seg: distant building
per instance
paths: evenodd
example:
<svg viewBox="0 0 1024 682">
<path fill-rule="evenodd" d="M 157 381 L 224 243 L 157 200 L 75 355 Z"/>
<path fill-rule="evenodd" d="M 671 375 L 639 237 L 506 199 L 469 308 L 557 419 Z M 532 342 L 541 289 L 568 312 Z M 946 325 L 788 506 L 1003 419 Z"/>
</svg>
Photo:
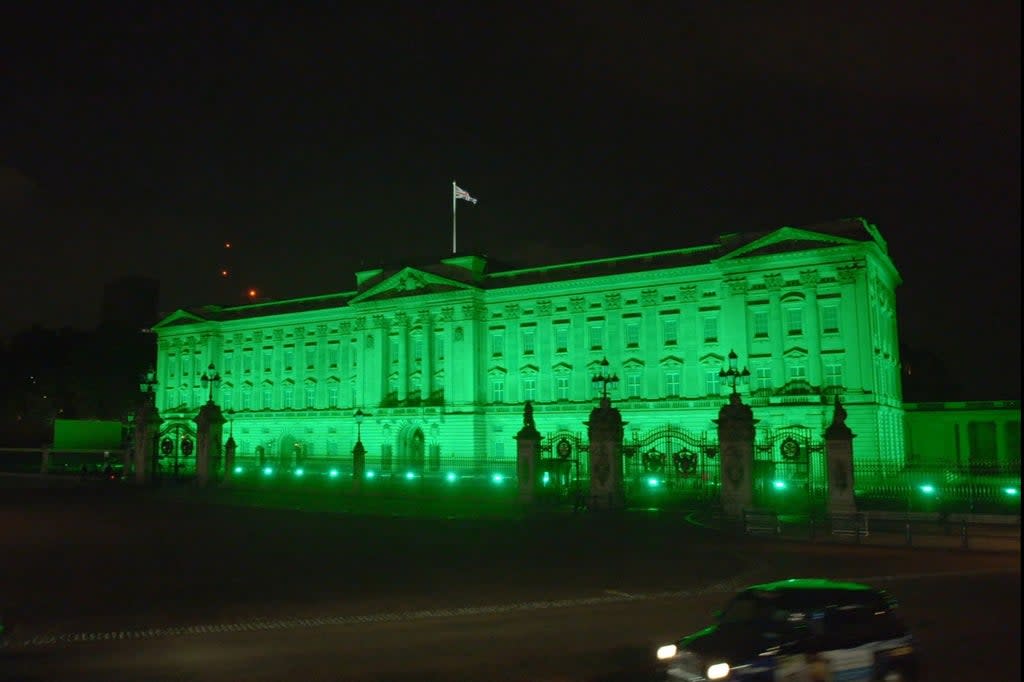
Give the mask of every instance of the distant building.
<svg viewBox="0 0 1024 682">
<path fill-rule="evenodd" d="M 530 400 L 541 432 L 582 431 L 602 384 L 591 381 L 605 358 L 619 379 L 610 392 L 632 432 L 672 423 L 694 432 L 715 432 L 713 420 L 731 388 L 718 376 L 733 349 L 750 372 L 749 385 L 740 388 L 762 429 L 800 425 L 820 433 L 831 419 L 833 396 L 840 396 L 848 411 L 857 461 L 904 464 L 904 426 L 894 291 L 901 281 L 879 230 L 861 218 L 799 228 L 783 227 L 770 232 L 724 235 L 712 243 L 658 252 L 516 270 L 493 270 L 482 256 L 455 256 L 434 264 L 357 272 L 353 291 L 234 307 L 209 306 L 175 312 L 154 327 L 158 337 L 158 406 L 168 429 L 186 430 L 209 392 L 199 378 L 212 362 L 222 379 L 214 397 L 229 413 L 241 457 L 261 452 L 284 461 L 299 451 L 310 460 L 346 462 L 357 435 L 353 410 L 372 413 L 361 428 L 370 469 L 434 468 L 459 460 L 481 468 L 513 463 L 524 401 Z"/>
<path fill-rule="evenodd" d="M 905 416 L 908 463 L 916 467 L 931 468 L 938 466 L 949 466 L 978 473 L 997 471 L 1016 471 L 1019 475 L 1021 450 L 1020 435 L 1020 401 L 968 401 L 964 402 L 933 402 L 907 403 Z"/>
</svg>

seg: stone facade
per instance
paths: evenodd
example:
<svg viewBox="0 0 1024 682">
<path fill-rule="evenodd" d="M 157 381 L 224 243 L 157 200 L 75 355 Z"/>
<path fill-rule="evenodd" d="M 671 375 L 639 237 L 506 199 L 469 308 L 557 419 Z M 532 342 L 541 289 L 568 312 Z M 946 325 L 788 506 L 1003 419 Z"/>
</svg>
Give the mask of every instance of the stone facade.
<svg viewBox="0 0 1024 682">
<path fill-rule="evenodd" d="M 855 456 L 904 463 L 903 415 L 894 291 L 901 281 L 877 228 L 858 218 L 813 226 L 723 236 L 713 243 L 668 251 L 520 270 L 492 270 L 484 258 L 460 255 L 426 266 L 358 272 L 354 291 L 234 307 L 211 306 L 174 312 L 154 327 L 158 337 L 158 407 L 166 424 L 191 421 L 208 395 L 199 378 L 211 362 L 223 378 L 214 396 L 231 422 L 240 461 L 254 457 L 257 446 L 283 461 L 350 463 L 357 430 L 351 414 L 358 408 L 371 415 L 361 425 L 369 469 L 460 467 L 514 473 L 523 402 L 532 400 L 537 427 L 543 435 L 561 429 L 580 432 L 600 394 L 592 380 L 605 357 L 620 380 L 609 393 L 633 432 L 671 423 L 695 431 L 714 431 L 713 421 L 731 390 L 717 375 L 733 349 L 752 375 L 741 392 L 762 426 L 801 425 L 823 431 L 831 420 L 834 395 L 840 395 L 849 414 L 847 422 L 858 436 Z"/>
</svg>

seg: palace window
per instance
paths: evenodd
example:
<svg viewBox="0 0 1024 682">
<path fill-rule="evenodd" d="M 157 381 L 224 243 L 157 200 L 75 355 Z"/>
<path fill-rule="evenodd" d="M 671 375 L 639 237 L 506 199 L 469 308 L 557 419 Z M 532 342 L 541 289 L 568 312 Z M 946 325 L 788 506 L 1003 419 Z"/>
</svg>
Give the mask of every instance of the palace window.
<svg viewBox="0 0 1024 682">
<path fill-rule="evenodd" d="M 827 334 L 839 332 L 839 305 L 831 304 L 823 306 L 821 310 L 822 316 L 822 331 Z"/>
<path fill-rule="evenodd" d="M 340 343 L 336 341 L 328 343 L 327 355 L 329 368 L 335 368 L 339 365 L 340 359 Z"/>
<path fill-rule="evenodd" d="M 273 390 L 269 387 L 265 387 L 262 391 L 262 402 L 261 407 L 265 410 L 273 409 Z"/>
<path fill-rule="evenodd" d="M 589 331 L 589 346 L 591 350 L 600 350 L 603 348 L 604 326 L 603 321 L 592 320 L 588 323 Z"/>
<path fill-rule="evenodd" d="M 662 323 L 663 341 L 665 346 L 673 346 L 677 345 L 678 339 L 678 318 L 671 316 L 662 317 Z"/>
<path fill-rule="evenodd" d="M 523 355 L 533 355 L 535 351 L 535 328 L 531 327 L 522 329 L 522 349 Z"/>
<path fill-rule="evenodd" d="M 565 353 L 568 349 L 568 344 L 569 330 L 567 325 L 559 325 L 555 327 L 555 353 Z"/>
<path fill-rule="evenodd" d="M 769 314 L 767 310 L 754 310 L 752 317 L 752 322 L 754 338 L 767 338 L 769 334 Z"/>
<path fill-rule="evenodd" d="M 523 377 L 521 381 L 524 401 L 536 401 L 536 378 L 532 376 L 528 377 Z"/>
<path fill-rule="evenodd" d="M 268 347 L 262 350 L 262 368 L 265 373 L 269 373 L 272 369 L 273 355 L 273 349 Z"/>
<path fill-rule="evenodd" d="M 283 367 L 285 371 L 290 371 L 294 369 L 295 363 L 295 351 L 294 346 L 286 346 L 283 350 L 282 360 L 283 362 Z"/>
<path fill-rule="evenodd" d="M 409 393 L 409 397 L 416 399 L 421 397 L 422 391 L 422 383 L 421 378 L 418 374 L 414 376 L 410 377 Z"/>
<path fill-rule="evenodd" d="M 504 402 L 504 377 L 494 377 L 491 381 L 491 403 L 500 403 Z"/>
<path fill-rule="evenodd" d="M 624 322 L 624 333 L 626 345 L 627 348 L 638 348 L 640 339 L 640 325 L 639 320 L 633 319 L 629 319 Z"/>
<path fill-rule="evenodd" d="M 568 400 L 570 391 L 570 378 L 567 376 L 556 376 L 556 400 Z"/>
<path fill-rule="evenodd" d="M 183 351 L 181 359 L 181 373 L 183 377 L 190 375 L 192 361 L 191 354 L 187 351 Z"/>
<path fill-rule="evenodd" d="M 177 364 L 179 360 L 177 356 L 173 355 L 168 355 L 168 376 L 172 378 L 176 377 L 177 373 Z"/>
<path fill-rule="evenodd" d="M 247 387 L 243 387 L 241 397 L 241 406 L 242 410 L 252 410 L 252 392 L 251 388 Z"/>
<path fill-rule="evenodd" d="M 755 368 L 754 372 L 755 388 L 759 390 L 770 390 L 772 387 L 772 376 L 771 367 L 767 366 L 760 366 Z"/>
<path fill-rule="evenodd" d="M 328 386 L 328 407 L 335 408 L 339 407 L 339 390 L 338 385 L 335 384 Z"/>
<path fill-rule="evenodd" d="M 625 380 L 626 394 L 628 398 L 639 398 L 641 395 L 641 376 L 640 372 L 634 371 L 626 374 Z"/>
<path fill-rule="evenodd" d="M 721 394 L 721 378 L 718 370 L 705 370 L 705 393 L 709 396 L 717 396 Z"/>
<path fill-rule="evenodd" d="M 794 362 L 788 366 L 787 373 L 787 377 L 789 381 L 800 380 L 806 380 L 807 373 L 806 372 L 806 365 L 801 362 Z"/>
<path fill-rule="evenodd" d="M 399 361 L 400 352 L 399 351 L 399 342 L 396 336 L 391 336 L 389 342 L 389 352 L 390 362 L 396 365 Z"/>
<path fill-rule="evenodd" d="M 439 362 L 445 360 L 445 354 L 444 339 L 442 333 L 434 333 L 434 352 L 436 360 Z"/>
<path fill-rule="evenodd" d="M 231 375 L 233 370 L 234 362 L 234 356 L 233 351 L 224 351 L 222 360 L 223 366 L 223 375 Z"/>
<path fill-rule="evenodd" d="M 233 403 L 233 391 L 230 387 L 222 388 L 221 405 L 224 411 L 228 411 L 232 409 Z"/>
<path fill-rule="evenodd" d="M 305 365 L 306 369 L 315 369 L 316 361 L 317 344 L 307 344 L 305 347 Z"/>
<path fill-rule="evenodd" d="M 799 308 L 787 308 L 785 314 L 787 335 L 792 336 L 802 335 L 803 331 L 803 311 Z"/>
<path fill-rule="evenodd" d="M 707 316 L 703 318 L 703 341 L 706 343 L 718 342 L 718 320 L 717 316 Z"/>
<path fill-rule="evenodd" d="M 835 362 L 830 362 L 825 364 L 824 369 L 824 382 L 825 386 L 834 387 L 841 387 L 843 384 L 843 368 L 841 363 Z"/>
<path fill-rule="evenodd" d="M 282 394 L 282 405 L 283 409 L 292 409 L 294 406 L 294 388 L 290 386 L 284 386 Z"/>
<path fill-rule="evenodd" d="M 666 396 L 669 397 L 678 397 L 680 394 L 680 372 L 676 369 L 665 370 L 664 376 Z"/>
<path fill-rule="evenodd" d="M 418 364 L 421 363 L 423 356 L 423 340 L 420 334 L 413 335 L 412 341 L 413 361 Z"/>
<path fill-rule="evenodd" d="M 242 357 L 242 371 L 247 374 L 252 372 L 253 366 L 253 355 L 254 353 L 252 349 L 244 349 Z"/>
<path fill-rule="evenodd" d="M 503 329 L 492 329 L 490 334 L 491 354 L 494 357 L 501 357 L 504 353 L 504 348 L 505 334 Z"/>
<path fill-rule="evenodd" d="M 305 387 L 304 392 L 304 408 L 309 409 L 315 408 L 315 386 L 311 385 Z"/>
</svg>

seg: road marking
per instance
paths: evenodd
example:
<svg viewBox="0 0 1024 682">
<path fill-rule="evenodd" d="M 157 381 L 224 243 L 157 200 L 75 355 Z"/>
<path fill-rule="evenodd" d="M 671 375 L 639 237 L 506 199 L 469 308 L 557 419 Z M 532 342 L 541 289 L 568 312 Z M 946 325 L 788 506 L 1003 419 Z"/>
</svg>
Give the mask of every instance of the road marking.
<svg viewBox="0 0 1024 682">
<path fill-rule="evenodd" d="M 0 649 L 61 646 L 86 642 L 114 640 L 136 640 L 205 634 L 218 634 L 243 631 L 258 632 L 332 626 L 410 622 L 420 620 L 514 613 L 628 602 L 688 598 L 721 593 L 731 594 L 749 584 L 749 575 L 742 574 L 731 579 L 700 588 L 643 593 L 629 593 L 613 590 L 605 590 L 602 596 L 465 607 L 339 616 L 269 620 L 258 618 L 243 622 L 215 624 L 203 624 L 134 630 L 45 634 L 22 640 L 0 640 Z M 843 578 L 848 581 L 871 583 L 946 577 L 962 577 L 1019 572 L 1015 569 L 989 569 L 969 571 L 953 571 Z"/>
</svg>

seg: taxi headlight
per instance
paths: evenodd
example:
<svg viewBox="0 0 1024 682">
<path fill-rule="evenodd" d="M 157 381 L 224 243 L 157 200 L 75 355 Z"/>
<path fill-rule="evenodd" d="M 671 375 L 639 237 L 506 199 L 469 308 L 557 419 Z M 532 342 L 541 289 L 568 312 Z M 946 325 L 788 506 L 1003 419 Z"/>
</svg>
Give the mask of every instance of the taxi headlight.
<svg viewBox="0 0 1024 682">
<path fill-rule="evenodd" d="M 729 675 L 730 667 L 727 663 L 721 662 L 708 666 L 705 677 L 706 676 L 708 680 L 716 680 L 723 679 Z"/>
<path fill-rule="evenodd" d="M 657 659 L 662 660 L 672 658 L 676 655 L 678 650 L 675 644 L 663 645 L 657 649 Z"/>
</svg>

